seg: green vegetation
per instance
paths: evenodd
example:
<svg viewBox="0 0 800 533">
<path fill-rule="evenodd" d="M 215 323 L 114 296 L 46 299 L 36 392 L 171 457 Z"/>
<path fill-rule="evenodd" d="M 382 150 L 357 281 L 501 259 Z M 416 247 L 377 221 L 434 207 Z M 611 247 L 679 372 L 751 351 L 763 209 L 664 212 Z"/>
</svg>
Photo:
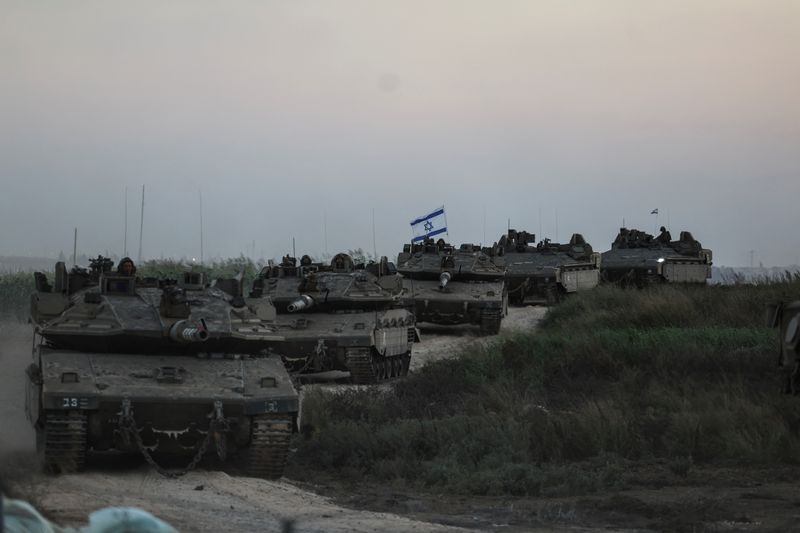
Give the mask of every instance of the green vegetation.
<svg viewBox="0 0 800 533">
<path fill-rule="evenodd" d="M 137 276 L 142 277 L 170 278 L 177 279 L 180 274 L 189 270 L 205 272 L 209 281 L 219 278 L 232 278 L 244 271 L 245 293 L 249 290 L 250 285 L 263 266 L 243 256 L 236 258 L 232 258 L 216 261 L 202 265 L 170 259 L 162 260 L 149 260 L 137 266 Z"/>
<path fill-rule="evenodd" d="M 463 494 L 570 495 L 625 486 L 637 465 L 660 463 L 666 475 L 684 479 L 695 465 L 787 464 L 800 461 L 800 401 L 777 394 L 775 332 L 763 326 L 765 303 L 777 299 L 800 298 L 800 281 L 769 285 L 725 287 L 657 287 L 642 292 L 605 287 L 569 299 L 549 312 L 540 330 L 504 336 L 486 347 L 474 346 L 452 358 L 431 363 L 387 391 L 375 388 L 332 393 L 313 389 L 305 398 L 303 418 L 314 430 L 299 442 L 293 468 L 299 478 L 323 470 L 348 479 L 398 483 Z"/>
<path fill-rule="evenodd" d="M 0 319 L 4 319 L 15 318 L 23 321 L 28 315 L 31 294 L 34 290 L 34 282 L 32 273 L 19 272 L 0 275 Z"/>
</svg>

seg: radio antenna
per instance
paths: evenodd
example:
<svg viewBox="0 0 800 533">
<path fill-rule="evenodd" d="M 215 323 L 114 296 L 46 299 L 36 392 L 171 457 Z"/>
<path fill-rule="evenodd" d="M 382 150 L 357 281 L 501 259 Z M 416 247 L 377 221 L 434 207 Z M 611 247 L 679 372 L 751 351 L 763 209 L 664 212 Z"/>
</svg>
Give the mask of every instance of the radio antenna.
<svg viewBox="0 0 800 533">
<path fill-rule="evenodd" d="M 144 204 L 145 192 L 145 186 L 143 183 L 142 188 L 141 206 L 140 219 L 140 229 L 139 242 L 138 257 L 137 262 L 141 264 L 142 256 L 142 249 L 143 227 Z"/>
<path fill-rule="evenodd" d="M 125 207 L 124 211 L 125 215 L 124 226 L 124 238 L 123 253 L 123 257 L 127 257 L 127 248 L 128 226 L 128 188 L 126 185 L 124 193 Z"/>
<path fill-rule="evenodd" d="M 199 208 L 200 230 L 200 264 L 202 265 L 204 261 L 204 245 L 203 222 L 203 211 L 202 192 L 198 188 L 199 202 Z"/>
</svg>

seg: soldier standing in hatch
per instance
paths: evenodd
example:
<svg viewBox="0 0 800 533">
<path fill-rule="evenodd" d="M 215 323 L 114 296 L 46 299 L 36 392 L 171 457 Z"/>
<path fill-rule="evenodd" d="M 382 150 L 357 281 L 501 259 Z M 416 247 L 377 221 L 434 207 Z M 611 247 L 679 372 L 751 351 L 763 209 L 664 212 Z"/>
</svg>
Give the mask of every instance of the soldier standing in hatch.
<svg viewBox="0 0 800 533">
<path fill-rule="evenodd" d="M 672 241 L 670 232 L 666 230 L 665 226 L 661 226 L 660 229 L 660 233 L 656 240 L 661 243 L 666 244 L 668 244 Z"/>
<path fill-rule="evenodd" d="M 123 276 L 129 277 L 133 277 L 136 272 L 136 268 L 132 259 L 128 257 L 124 257 L 118 265 L 117 270 L 117 274 Z"/>
</svg>

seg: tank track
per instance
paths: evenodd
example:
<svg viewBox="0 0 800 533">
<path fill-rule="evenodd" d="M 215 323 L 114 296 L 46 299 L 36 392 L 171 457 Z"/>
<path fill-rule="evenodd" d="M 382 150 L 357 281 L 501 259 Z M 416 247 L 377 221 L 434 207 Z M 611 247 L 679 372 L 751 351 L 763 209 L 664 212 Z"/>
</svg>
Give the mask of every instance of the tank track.
<svg viewBox="0 0 800 533">
<path fill-rule="evenodd" d="M 282 476 L 287 462 L 292 430 L 293 420 L 291 415 L 285 414 L 261 414 L 252 417 L 251 434 L 251 441 L 247 453 L 247 472 L 250 476 L 268 479 L 276 479 Z"/>
<path fill-rule="evenodd" d="M 88 420 L 85 411 L 74 411 L 52 412 L 45 413 L 44 427 L 37 429 L 37 446 L 45 472 L 54 474 L 71 473 L 83 470 L 86 461 Z"/>
<path fill-rule="evenodd" d="M 377 353 L 373 349 L 364 347 L 348 348 L 346 354 L 346 363 L 351 375 L 351 381 L 355 384 L 373 384 L 405 376 L 408 374 L 410 363 L 410 353 L 403 354 L 389 357 L 385 357 Z"/>
<path fill-rule="evenodd" d="M 637 288 L 641 289 L 646 288 L 657 286 L 664 283 L 664 279 L 657 274 L 643 274 L 638 277 L 636 282 Z"/>
<path fill-rule="evenodd" d="M 561 295 L 557 286 L 555 285 L 546 285 L 543 290 L 543 294 L 547 305 L 550 306 L 555 305 L 559 303 L 561 299 Z"/>
<path fill-rule="evenodd" d="M 482 309 L 480 317 L 480 336 L 499 334 L 502 316 L 502 309 Z"/>
</svg>

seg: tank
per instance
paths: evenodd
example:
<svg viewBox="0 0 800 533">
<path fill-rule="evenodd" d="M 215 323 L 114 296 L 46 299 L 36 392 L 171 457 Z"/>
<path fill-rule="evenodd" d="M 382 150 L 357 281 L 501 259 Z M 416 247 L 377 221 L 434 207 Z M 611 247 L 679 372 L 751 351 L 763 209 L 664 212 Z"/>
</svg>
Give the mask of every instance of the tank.
<svg viewBox="0 0 800 533">
<path fill-rule="evenodd" d="M 779 338 L 778 365 L 782 375 L 782 391 L 797 396 L 800 392 L 800 300 L 786 303 L 782 302 L 770 304 L 768 307 L 767 318 L 769 326 L 777 329 Z"/>
<path fill-rule="evenodd" d="M 349 254 L 337 254 L 329 264 L 314 263 L 309 256 L 303 256 L 298 266 L 294 257 L 286 256 L 279 265 L 268 264 L 253 283 L 251 298 L 269 301 L 277 310 L 276 324 L 284 341 L 275 346 L 292 375 L 301 380 L 348 378 L 354 384 L 371 384 L 407 376 L 415 334 L 414 314 L 404 307 L 402 297 L 402 281 L 393 265 L 386 260 L 357 268 Z"/>
<path fill-rule="evenodd" d="M 657 283 L 705 283 L 711 276 L 712 254 L 711 250 L 702 248 L 701 244 L 687 231 L 681 231 L 679 240 L 673 242 L 669 233 L 662 226 L 662 233 L 657 237 L 635 229 L 621 228 L 610 250 L 603 253 L 601 259 L 601 277 L 603 281 L 616 283 L 627 286 L 641 287 Z"/>
<path fill-rule="evenodd" d="M 407 244 L 398 257 L 398 271 L 403 277 L 403 288 L 409 305 L 413 306 L 417 321 L 449 325 L 468 323 L 478 325 L 480 334 L 485 335 L 499 333 L 502 318 L 506 314 L 508 302 L 504 282 L 505 268 L 495 263 L 482 247 L 471 244 L 463 244 L 457 249 L 441 239 L 435 242 L 430 238 L 419 244 Z"/>
<path fill-rule="evenodd" d="M 112 262 L 102 257 L 92 261 L 90 269 L 73 268 L 69 273 L 63 263 L 57 263 L 52 285 L 44 274 L 35 273 L 36 291 L 32 296 L 31 317 L 34 327 L 33 362 L 29 365 L 26 410 L 36 430 L 38 449 L 46 470 L 55 473 L 82 470 L 89 452 L 139 452 L 160 472 L 171 477 L 186 472 L 212 453 L 224 460 L 237 456 L 248 475 L 267 478 L 281 477 L 286 462 L 290 437 L 295 430 L 299 406 L 299 397 L 279 357 L 265 355 L 269 346 L 280 339 L 274 324 L 275 311 L 265 301 L 250 309 L 242 297 L 239 280 L 221 280 L 209 285 L 201 272 L 185 272 L 179 280 L 140 279 L 111 271 Z M 186 466 L 176 471 L 161 468 L 162 459 Z"/>
<path fill-rule="evenodd" d="M 600 254 L 593 251 L 591 245 L 587 243 L 581 234 L 573 234 L 568 244 L 552 243 L 549 239 L 545 239 L 537 244 L 535 234 L 509 229 L 494 246 L 492 250 L 496 263 L 503 261 L 506 268 L 506 286 L 510 302 L 515 304 L 534 303 L 555 304 L 563 295 L 595 287 L 599 281 Z"/>
</svg>

